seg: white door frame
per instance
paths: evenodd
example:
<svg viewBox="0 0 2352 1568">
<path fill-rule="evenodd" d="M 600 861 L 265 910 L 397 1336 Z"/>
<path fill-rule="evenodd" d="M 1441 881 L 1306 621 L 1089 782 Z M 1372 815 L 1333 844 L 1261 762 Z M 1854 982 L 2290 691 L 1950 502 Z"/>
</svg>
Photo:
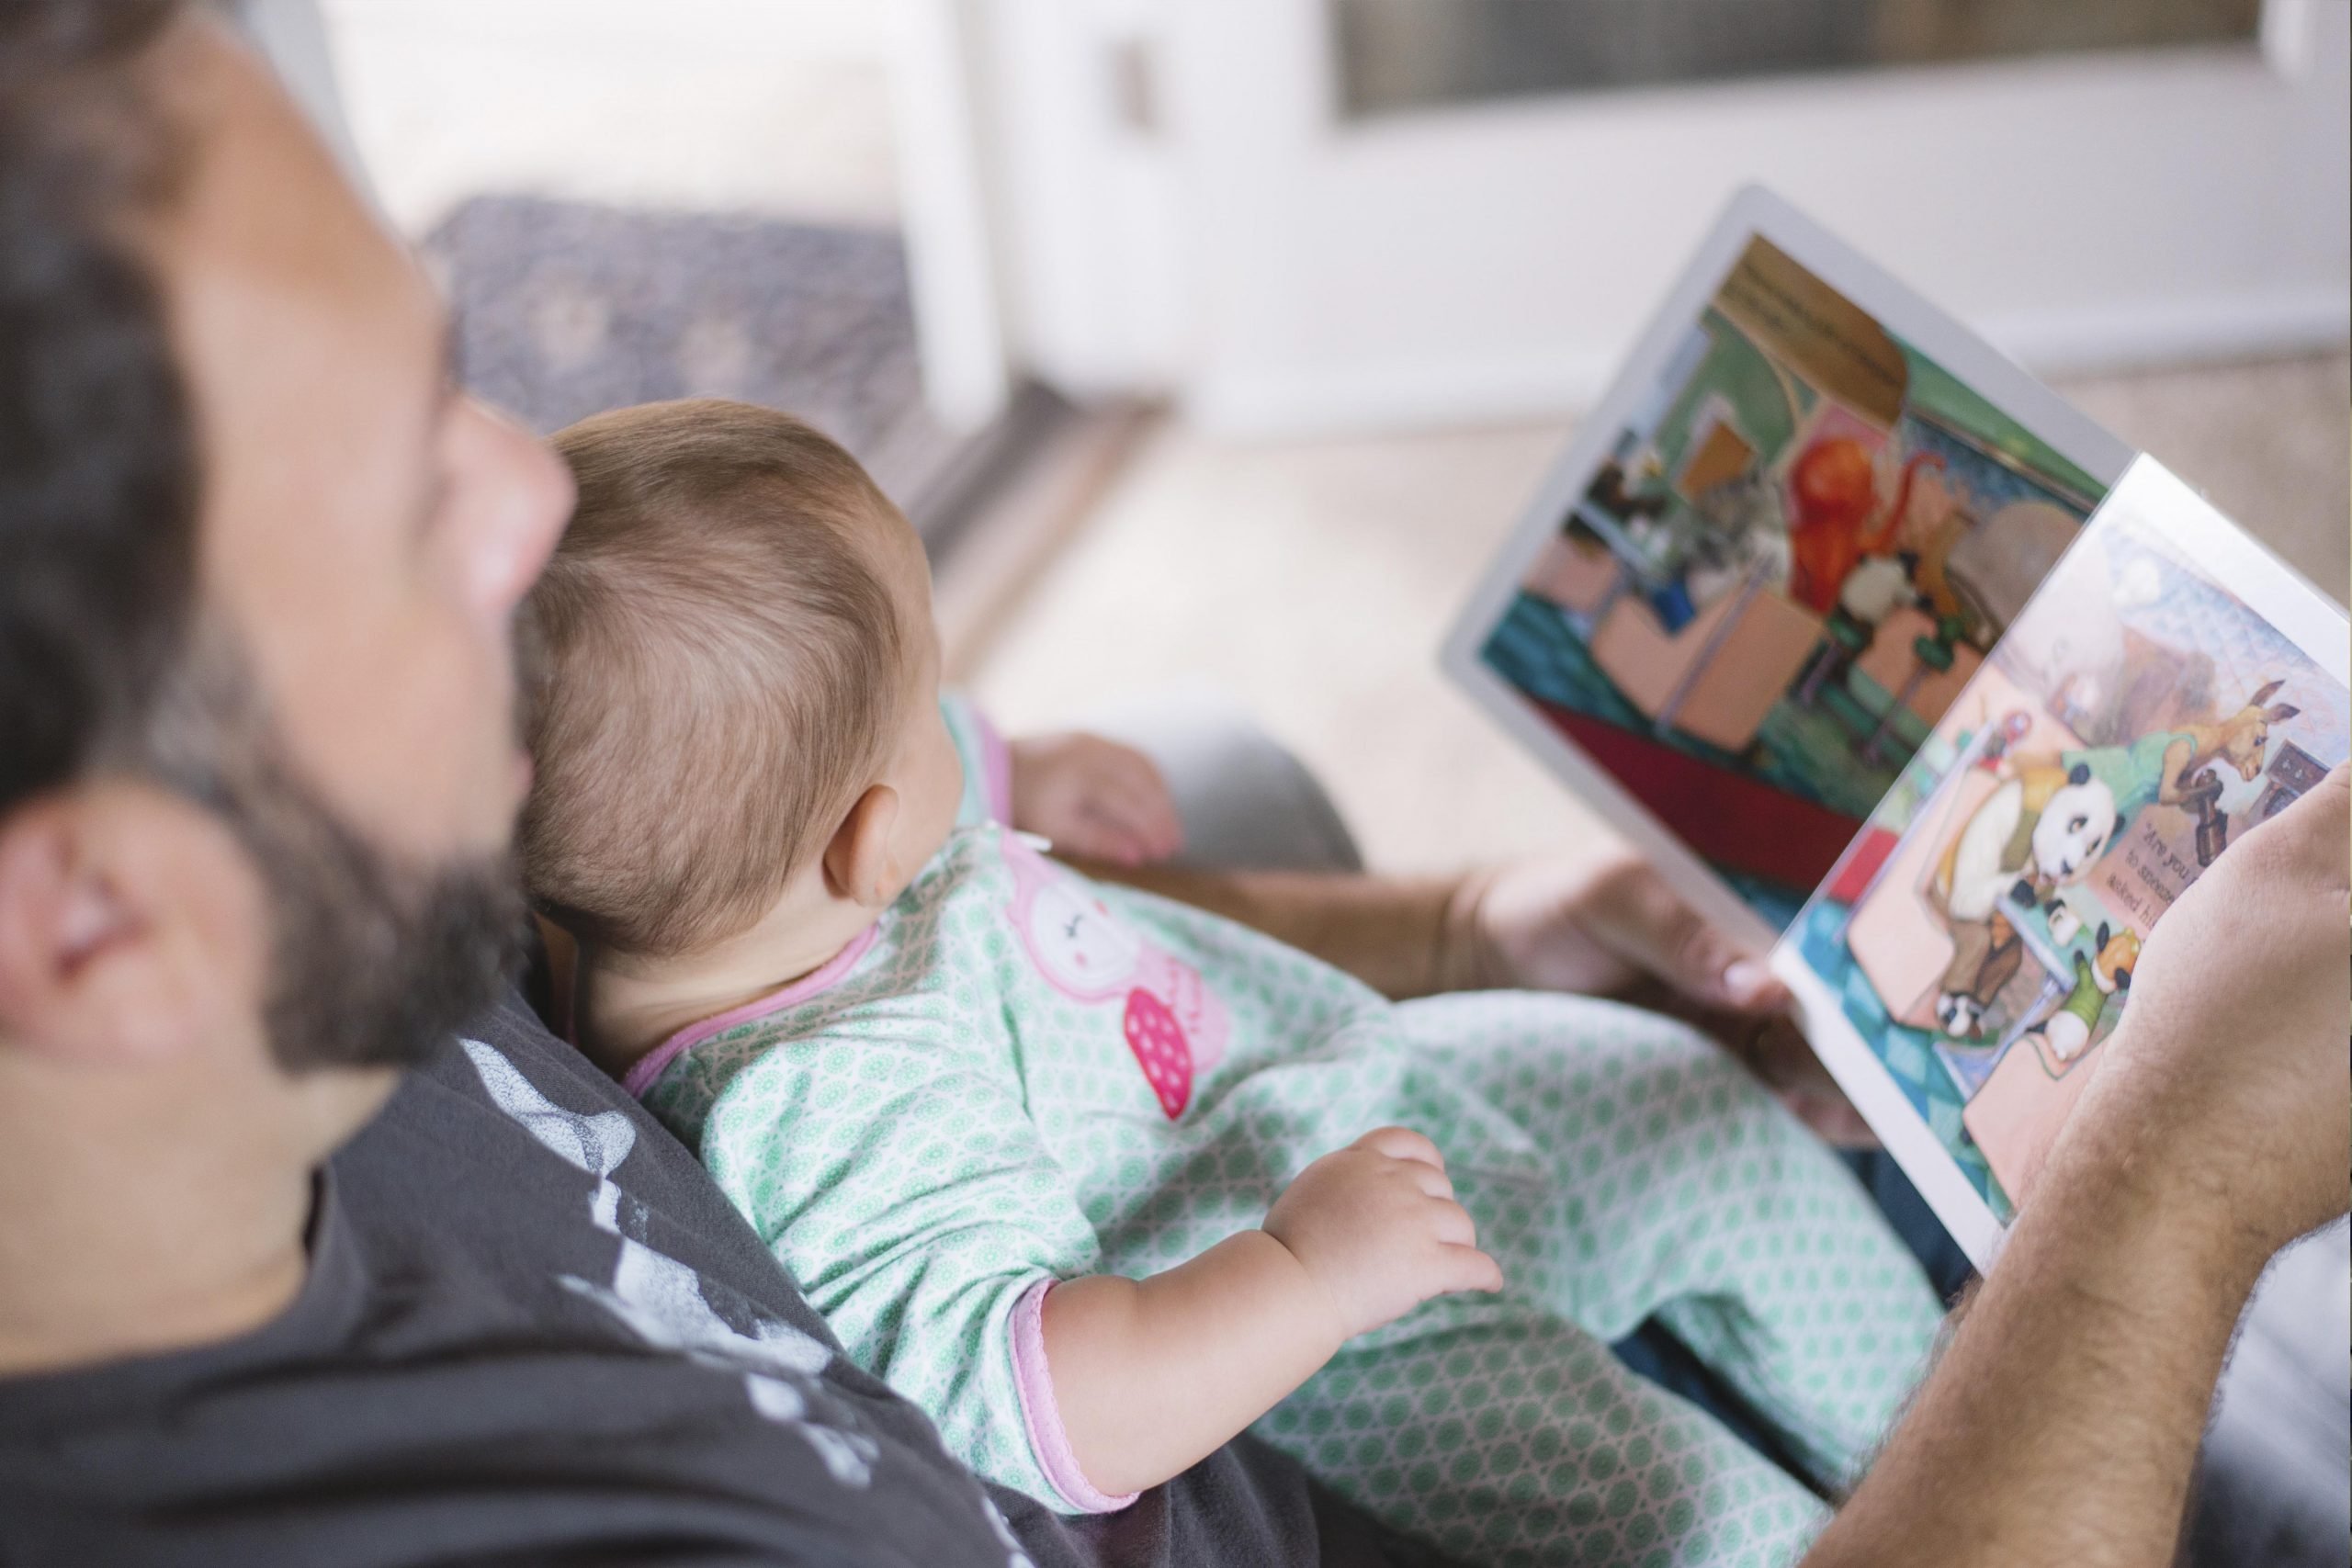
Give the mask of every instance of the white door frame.
<svg viewBox="0 0 2352 1568">
<path fill-rule="evenodd" d="M 1340 117 L 1325 0 L 973 0 L 990 40 L 980 67 L 1009 110 L 995 211 L 1014 356 L 1080 389 L 1166 389 L 1211 428 L 1264 434 L 1555 415 L 1589 401 L 1731 189 L 1752 179 L 1770 186 L 2037 370 L 2050 372 L 2340 344 L 2352 331 L 2352 119 L 2346 107 L 2352 13 L 2340 0 L 2267 0 L 2260 46 L 2068 56 L 1506 101 L 1347 121 Z M 1153 50 L 1156 125 L 1126 123 L 1108 100 L 1115 51 Z"/>
<path fill-rule="evenodd" d="M 926 403 L 949 430 L 976 431 L 1005 410 L 1012 384 L 1003 307 L 1004 285 L 994 219 L 993 130 L 987 112 L 991 78 L 976 55 L 982 44 L 965 0 L 898 0 L 890 73 L 903 237 Z"/>
</svg>

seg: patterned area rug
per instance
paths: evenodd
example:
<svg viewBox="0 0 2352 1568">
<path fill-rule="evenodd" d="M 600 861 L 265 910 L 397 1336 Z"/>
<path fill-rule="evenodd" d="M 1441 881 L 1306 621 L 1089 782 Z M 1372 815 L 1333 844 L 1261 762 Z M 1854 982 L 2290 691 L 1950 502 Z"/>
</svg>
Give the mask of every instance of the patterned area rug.
<svg viewBox="0 0 2352 1568">
<path fill-rule="evenodd" d="M 427 262 L 441 272 L 454 309 L 462 376 L 469 386 L 544 434 L 605 408 L 653 400 L 707 395 L 741 399 L 797 412 L 843 443 L 910 511 L 965 446 L 934 424 L 922 401 L 903 245 L 895 234 L 753 218 L 643 212 L 527 197 L 484 196 L 463 203 L 424 242 Z"/>
</svg>

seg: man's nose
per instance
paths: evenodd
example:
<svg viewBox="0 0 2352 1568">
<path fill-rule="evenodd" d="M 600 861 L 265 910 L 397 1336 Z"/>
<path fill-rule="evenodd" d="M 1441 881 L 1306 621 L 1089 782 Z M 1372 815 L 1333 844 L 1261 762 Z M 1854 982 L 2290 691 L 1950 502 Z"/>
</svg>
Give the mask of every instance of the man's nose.
<svg viewBox="0 0 2352 1568">
<path fill-rule="evenodd" d="M 475 602 L 487 617 L 500 620 L 509 615 L 540 573 L 571 517 L 577 490 L 569 469 L 550 448 L 488 406 L 476 403 L 468 412 L 478 429 L 480 478 L 484 492 L 483 508 L 472 545 L 471 586 Z"/>
</svg>

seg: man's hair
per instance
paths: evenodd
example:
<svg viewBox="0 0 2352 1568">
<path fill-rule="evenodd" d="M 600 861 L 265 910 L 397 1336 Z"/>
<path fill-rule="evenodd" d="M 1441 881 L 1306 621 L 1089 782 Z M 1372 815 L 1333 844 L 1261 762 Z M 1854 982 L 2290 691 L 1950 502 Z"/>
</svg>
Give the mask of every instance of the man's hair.
<svg viewBox="0 0 2352 1568">
<path fill-rule="evenodd" d="M 506 856 L 421 866 L 396 863 L 341 817 L 294 767 L 231 628 L 198 604 L 196 539 L 202 480 L 191 404 L 142 226 L 179 196 L 189 152 L 161 107 L 165 87 L 147 53 L 195 0 L 0 0 L 0 823 L 24 803 L 107 771 L 144 778 L 206 807 L 239 838 L 266 885 L 273 946 L 263 1023 L 273 1056 L 287 1070 L 413 1063 L 494 995 L 523 916 Z"/>
<path fill-rule="evenodd" d="M 895 510 L 849 453 L 800 421 L 775 411 L 718 400 L 688 400 L 623 409 L 582 421 L 554 437 L 579 484 L 576 514 L 526 607 L 538 669 L 526 724 L 537 774 L 520 829 L 524 876 L 537 905 L 583 940 L 636 954 L 672 956 L 740 932 L 775 903 L 792 875 L 816 855 L 886 761 L 906 697 L 902 658 L 908 637 L 878 568 Z"/>
<path fill-rule="evenodd" d="M 0 814 L 136 750 L 164 682 L 186 641 L 193 612 L 198 466 L 188 398 L 175 362 L 157 285 L 131 231 L 173 194 L 180 164 L 141 71 L 144 54 L 181 8 L 172 0 L 10 0 L 0 7 Z"/>
</svg>

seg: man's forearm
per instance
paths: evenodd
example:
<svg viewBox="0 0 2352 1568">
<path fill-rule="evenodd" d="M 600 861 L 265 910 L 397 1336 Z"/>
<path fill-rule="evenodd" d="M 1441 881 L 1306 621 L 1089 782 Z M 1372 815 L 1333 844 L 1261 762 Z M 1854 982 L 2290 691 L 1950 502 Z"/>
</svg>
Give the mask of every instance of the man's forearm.
<svg viewBox="0 0 2352 1568">
<path fill-rule="evenodd" d="M 2195 1224 L 2152 1189 L 2154 1156 L 2103 1145 L 2129 1118 L 2100 1117 L 2055 1151 L 1996 1268 L 1959 1325 L 1947 1352 L 1862 1485 L 1805 1561 L 1808 1568 L 2070 1564 L 2086 1568 L 2159 1568 L 2172 1562 L 2198 1441 L 2237 1315 L 2262 1266 L 2259 1249 Z"/>
<path fill-rule="evenodd" d="M 1125 868 L 1086 863 L 1087 874 L 1136 887 L 1235 919 L 1321 959 L 1395 999 L 1428 995 L 1463 984 L 1467 954 L 1457 951 L 1464 926 L 1457 902 L 1467 887 L 1463 878 L 1393 878 L 1369 875 L 1287 872 L 1203 872 L 1158 867 Z"/>
</svg>

